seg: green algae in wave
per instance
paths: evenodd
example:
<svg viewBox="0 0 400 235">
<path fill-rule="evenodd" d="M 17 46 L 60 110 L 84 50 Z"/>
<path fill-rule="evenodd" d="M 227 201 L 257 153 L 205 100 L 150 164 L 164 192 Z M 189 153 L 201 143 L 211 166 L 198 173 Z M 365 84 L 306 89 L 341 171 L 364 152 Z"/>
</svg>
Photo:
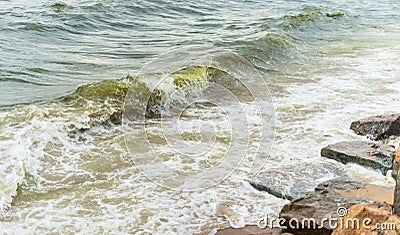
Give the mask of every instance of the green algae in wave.
<svg viewBox="0 0 400 235">
<path fill-rule="evenodd" d="M 58 12 L 60 12 L 68 7 L 69 6 L 65 3 L 61 2 L 57 2 L 57 3 L 52 4 L 48 7 L 55 9 Z"/>
<path fill-rule="evenodd" d="M 345 17 L 345 14 L 341 12 L 328 13 L 324 13 L 319 9 L 309 9 L 305 8 L 305 13 L 301 13 L 296 15 L 287 15 L 282 18 L 283 23 L 280 25 L 284 27 L 282 28 L 289 29 L 298 26 L 299 26 L 305 23 L 318 22 L 322 22 L 332 20 L 337 20 L 341 18 Z"/>
<path fill-rule="evenodd" d="M 139 118 L 144 116 L 148 118 L 158 117 L 167 109 L 174 104 L 174 100 L 171 100 L 171 95 L 178 91 L 182 94 L 182 98 L 192 95 L 203 90 L 207 87 L 207 83 L 211 81 L 216 73 L 217 69 L 209 67 L 197 66 L 193 66 L 180 69 L 171 73 L 166 77 L 162 74 L 147 74 L 141 75 L 141 79 L 136 78 L 129 75 L 125 78 L 116 80 L 106 80 L 98 83 L 79 86 L 73 94 L 64 97 L 60 100 L 73 106 L 77 110 L 83 109 L 82 112 L 89 112 L 88 117 L 90 119 L 87 124 L 75 131 L 74 135 L 79 132 L 90 130 L 94 126 L 101 126 L 120 125 L 122 122 L 122 116 L 124 103 L 129 90 L 129 98 L 126 105 L 129 105 L 129 113 L 126 114 L 126 118 L 131 119 Z M 160 83 L 154 89 L 148 85 L 150 80 L 155 80 Z M 169 86 L 164 84 L 169 82 L 172 84 L 172 89 L 168 90 Z"/>
<path fill-rule="evenodd" d="M 93 101 L 100 102 L 104 102 L 108 99 L 118 102 L 122 101 L 125 97 L 128 90 L 133 84 L 136 80 L 129 76 L 125 79 L 115 80 L 106 80 L 98 83 L 86 85 L 79 86 L 76 90 L 72 97 L 77 97 Z"/>
<path fill-rule="evenodd" d="M 340 13 L 326 13 L 325 16 L 327 17 L 336 19 L 344 17 L 346 15 L 343 13 L 338 12 Z"/>
<path fill-rule="evenodd" d="M 68 5 L 62 2 L 57 2 L 59 3 L 55 3 L 51 5 L 50 6 L 50 7 L 59 9 L 60 8 L 66 8 L 67 6 Z"/>
<path fill-rule="evenodd" d="M 250 61 L 254 61 L 257 66 L 267 66 L 265 67 L 258 67 L 263 69 L 272 67 L 268 66 L 273 62 L 281 62 L 293 58 L 294 54 L 299 51 L 296 49 L 302 42 L 299 38 L 293 37 L 295 36 L 284 32 L 277 33 L 273 32 L 268 32 L 264 36 L 254 40 L 244 41 L 239 41 L 235 42 L 240 46 L 240 54 L 244 57 Z"/>
<path fill-rule="evenodd" d="M 116 80 L 106 80 L 98 83 L 79 86 L 72 95 L 64 97 L 64 101 L 70 101 L 77 98 L 81 98 L 97 102 L 114 101 L 118 103 L 122 103 L 129 89 L 134 89 L 135 93 L 142 93 L 147 96 L 150 90 L 145 81 L 140 81 L 136 78 L 129 75 L 125 78 Z M 209 81 L 213 70 L 213 68 L 197 66 L 187 67 L 176 71 L 170 74 L 173 79 L 173 83 L 176 89 L 186 89 L 190 86 L 196 86 L 194 85 L 204 84 Z M 142 76 L 162 80 L 162 74 L 150 74 Z M 160 88 L 156 88 L 155 91 L 159 89 Z"/>
<path fill-rule="evenodd" d="M 134 106 L 139 108 L 135 111 L 138 113 L 144 111 L 140 108 L 141 104 L 146 102 L 146 98 L 152 94 L 146 84 L 129 75 L 125 78 L 116 80 L 107 80 L 93 84 L 83 85 L 79 86 L 73 94 L 63 97 L 61 101 L 71 106 L 79 112 L 86 112 L 89 119 L 85 125 L 85 123 L 79 127 L 71 127 L 72 131 L 70 136 L 75 136 L 81 132 L 89 130 L 95 126 L 101 126 L 105 127 L 115 125 L 120 125 L 122 122 L 122 116 L 124 101 L 129 89 L 134 89 L 134 96 L 131 102 L 135 102 Z"/>
<path fill-rule="evenodd" d="M 283 17 L 282 19 L 284 20 L 288 20 L 293 23 L 300 22 L 315 21 L 319 20 L 322 15 L 323 15 L 322 13 L 318 11 L 318 12 L 303 13 L 296 15 L 288 15 Z"/>
<path fill-rule="evenodd" d="M 178 88 L 182 88 L 187 86 L 199 84 L 203 84 L 209 81 L 211 73 L 214 69 L 210 67 L 194 66 L 192 67 L 187 67 L 174 72 L 170 75 L 172 76 L 174 85 Z"/>
</svg>

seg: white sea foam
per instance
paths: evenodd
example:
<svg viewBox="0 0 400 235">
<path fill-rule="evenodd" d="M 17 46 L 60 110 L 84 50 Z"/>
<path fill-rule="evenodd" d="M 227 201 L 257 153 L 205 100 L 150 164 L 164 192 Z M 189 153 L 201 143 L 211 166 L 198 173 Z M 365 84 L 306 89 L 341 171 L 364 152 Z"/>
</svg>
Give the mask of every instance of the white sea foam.
<svg viewBox="0 0 400 235">
<path fill-rule="evenodd" d="M 101 233 L 174 234 L 213 233 L 219 228 L 230 226 L 240 227 L 246 224 L 255 224 L 267 214 L 277 216 L 282 206 L 288 202 L 252 188 L 246 181 L 251 174 L 252 158 L 246 159 L 230 177 L 214 187 L 194 192 L 182 192 L 170 190 L 154 184 L 134 166 L 125 148 L 121 127 L 92 127 L 89 132 L 79 132 L 81 139 L 70 137 L 71 131 L 89 128 L 90 113 L 71 106 L 52 104 L 40 106 L 32 106 L 0 113 L 0 176 L 3 180 L 0 184 L 0 210 L 7 208 L 0 223 L 0 231 L 7 233 L 71 233 L 78 234 Z M 384 113 L 399 112 L 399 75 L 400 54 L 398 48 L 381 48 L 366 51 L 353 51 L 349 57 L 340 54 L 329 57 L 316 58 L 312 63 L 315 68 L 309 70 L 305 64 L 302 71 L 285 80 L 273 80 L 275 85 L 283 86 L 282 90 L 275 91 L 276 121 L 276 141 L 272 152 L 262 152 L 261 156 L 268 160 L 264 168 L 272 167 L 276 169 L 289 163 L 318 162 L 328 161 L 360 181 L 393 186 L 393 179 L 374 170 L 353 164 L 346 165 L 319 157 L 320 148 L 337 141 L 365 138 L 357 136 L 348 129 L 351 121 L 362 117 Z M 171 158 L 170 164 L 178 168 L 199 169 L 199 162 Z M 195 134 L 198 126 L 186 123 L 183 133 Z M 167 157 L 173 152 L 159 145 L 158 152 Z M 260 125 L 259 118 L 249 118 L 254 127 Z M 215 112 L 205 112 L 203 118 L 215 118 Z M 290 187 L 296 187 L 296 177 L 292 177 Z M 316 182 L 312 175 L 307 175 L 311 184 Z M 18 184 L 21 189 L 16 197 Z M 14 196 L 14 204 L 10 207 Z"/>
</svg>

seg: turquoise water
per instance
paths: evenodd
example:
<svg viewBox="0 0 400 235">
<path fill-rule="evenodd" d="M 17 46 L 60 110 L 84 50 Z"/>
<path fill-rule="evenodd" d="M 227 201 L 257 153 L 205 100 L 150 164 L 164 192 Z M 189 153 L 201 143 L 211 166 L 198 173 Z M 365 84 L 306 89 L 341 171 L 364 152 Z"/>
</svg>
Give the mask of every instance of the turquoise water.
<svg viewBox="0 0 400 235">
<path fill-rule="evenodd" d="M 209 48 L 203 54 L 213 54 L 218 48 L 232 51 L 248 60 L 258 71 L 269 88 L 275 108 L 275 142 L 268 161 L 264 169 L 294 163 L 324 162 L 332 165 L 360 180 L 393 186 L 393 180 L 373 170 L 353 165 L 342 165 L 319 157 L 320 148 L 335 141 L 361 138 L 348 131 L 351 120 L 370 115 L 395 112 L 399 111 L 400 69 L 400 21 L 398 1 L 225 1 L 36 1 L 0 1 L 0 175 L 4 180 L 0 184 L 0 231 L 7 233 L 111 233 L 173 234 L 214 233 L 217 228 L 254 224 L 267 213 L 275 216 L 287 201 L 253 190 L 246 181 L 251 175 L 246 162 L 230 177 L 215 187 L 191 193 L 166 190 L 142 175 L 132 162 L 125 145 L 123 128 L 114 118 L 122 104 L 128 88 L 134 86 L 138 94 L 147 93 L 149 88 L 146 77 L 139 81 L 126 75 L 135 75 L 148 63 L 163 53 L 186 46 L 202 46 Z M 230 135 L 221 135 L 217 141 L 221 148 L 208 159 L 196 161 L 176 158 L 157 132 L 157 119 L 150 140 L 157 144 L 157 153 L 189 171 L 218 160 Z M 196 140 L 197 129 L 193 127 L 200 116 L 220 120 L 222 131 L 224 120 L 214 107 L 202 106 L 188 111 L 184 135 Z M 317 179 L 305 172 L 310 181 L 310 189 L 324 179 Z M 218 212 L 220 207 L 230 207 L 223 213 Z M 174 125 L 172 119 L 167 119 L 167 125 Z M 246 137 L 239 135 L 239 140 L 244 141 Z"/>
</svg>

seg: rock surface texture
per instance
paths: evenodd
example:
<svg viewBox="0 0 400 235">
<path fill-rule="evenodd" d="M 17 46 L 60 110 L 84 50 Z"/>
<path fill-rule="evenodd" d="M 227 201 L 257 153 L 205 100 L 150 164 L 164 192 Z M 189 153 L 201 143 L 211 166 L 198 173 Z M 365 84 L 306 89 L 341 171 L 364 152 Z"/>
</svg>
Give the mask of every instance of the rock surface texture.
<svg viewBox="0 0 400 235">
<path fill-rule="evenodd" d="M 369 117 L 352 122 L 350 128 L 352 130 L 359 135 L 364 135 L 368 136 L 371 140 L 378 140 L 385 139 L 391 136 L 396 136 L 400 135 L 400 114 L 392 114 L 390 115 L 385 115 L 375 116 Z"/>
<path fill-rule="evenodd" d="M 259 228 L 258 226 L 252 225 L 251 226 L 247 226 L 243 228 L 228 228 L 220 230 L 217 231 L 216 235 L 281 235 L 282 233 L 281 229 L 275 228 L 274 229 L 268 228 Z"/>
<path fill-rule="evenodd" d="M 394 176 L 396 183 L 394 194 L 394 201 L 393 205 L 394 209 L 394 213 L 399 216 L 400 216 L 400 176 L 399 172 L 400 158 L 400 147 L 399 147 L 396 153 L 396 154 L 394 162 L 394 168 L 392 176 Z"/>
<path fill-rule="evenodd" d="M 331 234 L 336 227 L 330 225 L 328 219 L 332 217 L 332 220 L 341 218 L 339 212 L 340 208 L 345 210 L 356 204 L 364 204 L 369 203 L 379 205 L 383 205 L 382 203 L 375 200 L 367 194 L 354 196 L 351 192 L 354 190 L 359 190 L 366 187 L 366 185 L 362 183 L 353 181 L 346 179 L 335 179 L 321 183 L 314 191 L 306 194 L 294 200 L 290 203 L 284 206 L 280 213 L 280 218 L 286 219 L 284 225 L 288 227 L 282 231 L 297 234 L 302 234 L 306 235 L 319 234 Z M 347 192 L 349 195 L 344 195 L 340 192 Z M 370 192 L 372 196 L 376 192 Z M 301 221 L 306 220 L 304 223 Z"/>
<path fill-rule="evenodd" d="M 380 206 L 369 204 L 365 204 L 363 205 L 356 205 L 350 208 L 347 213 L 342 219 L 342 225 L 340 225 L 333 231 L 332 235 L 364 235 L 368 234 L 391 235 L 395 235 L 400 234 L 400 217 L 395 215 L 391 215 L 390 208 L 386 206 Z"/>
<path fill-rule="evenodd" d="M 289 164 L 284 167 L 274 168 L 270 168 L 265 171 L 259 173 L 248 181 L 255 189 L 266 192 L 279 198 L 290 200 L 292 200 L 299 197 L 305 193 L 313 190 L 321 182 L 334 178 L 344 178 L 349 176 L 345 173 L 331 164 L 318 162 L 304 162 L 296 164 Z"/>
<path fill-rule="evenodd" d="M 376 143 L 368 141 L 344 141 L 340 142 L 326 146 L 321 151 L 321 156 L 336 160 L 343 163 L 356 163 L 360 165 L 370 167 L 375 169 L 379 169 L 385 176 L 388 170 L 391 170 L 393 166 L 393 161 L 395 154 L 395 147 L 391 145 Z"/>
</svg>

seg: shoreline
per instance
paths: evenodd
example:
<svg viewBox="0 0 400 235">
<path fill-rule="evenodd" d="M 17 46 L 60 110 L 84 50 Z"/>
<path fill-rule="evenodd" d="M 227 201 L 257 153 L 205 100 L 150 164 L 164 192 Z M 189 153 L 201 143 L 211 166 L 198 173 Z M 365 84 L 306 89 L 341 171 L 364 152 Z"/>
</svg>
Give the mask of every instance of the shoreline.
<svg viewBox="0 0 400 235">
<path fill-rule="evenodd" d="M 365 219 L 369 219 L 376 224 L 395 224 L 386 221 L 400 221 L 400 217 L 394 213 L 398 181 L 396 180 L 396 187 L 387 187 L 355 181 L 348 176 L 344 178 L 336 178 L 323 182 L 316 187 L 313 192 L 306 192 L 290 198 L 290 203 L 283 207 L 279 215 L 279 220 L 286 221 L 280 226 L 272 226 L 246 225 L 242 228 L 234 228 L 230 227 L 217 230 L 216 235 L 231 234 L 235 235 L 264 234 L 268 235 L 283 234 L 287 235 L 292 234 L 361 234 L 378 230 L 385 234 L 399 234 L 400 228 L 396 226 L 385 229 L 380 229 L 375 226 L 373 231 L 370 227 L 352 228 L 343 228 L 342 224 L 333 229 L 325 226 L 324 216 L 321 223 L 317 220 L 313 221 L 317 227 L 313 229 L 313 223 L 294 228 L 288 225 L 288 220 L 294 220 L 310 219 L 309 215 L 316 217 L 320 214 L 332 216 L 334 213 L 341 223 L 345 219 Z M 349 128 L 358 134 L 364 136 L 373 141 L 355 141 L 341 142 L 322 148 L 321 157 L 327 157 L 343 163 L 355 163 L 361 166 L 381 169 L 382 174 L 386 175 L 388 170 L 392 171 L 391 176 L 396 179 L 400 158 L 400 147 L 396 150 L 394 146 L 384 144 L 388 138 L 400 135 L 400 114 L 390 114 L 370 117 L 353 122 Z M 287 198 L 286 193 L 279 192 L 270 185 L 263 185 L 259 183 L 250 182 L 255 189 L 269 193 L 277 197 Z M 384 163 L 384 171 L 378 163 Z M 339 214 L 341 208 L 344 212 Z"/>
</svg>

